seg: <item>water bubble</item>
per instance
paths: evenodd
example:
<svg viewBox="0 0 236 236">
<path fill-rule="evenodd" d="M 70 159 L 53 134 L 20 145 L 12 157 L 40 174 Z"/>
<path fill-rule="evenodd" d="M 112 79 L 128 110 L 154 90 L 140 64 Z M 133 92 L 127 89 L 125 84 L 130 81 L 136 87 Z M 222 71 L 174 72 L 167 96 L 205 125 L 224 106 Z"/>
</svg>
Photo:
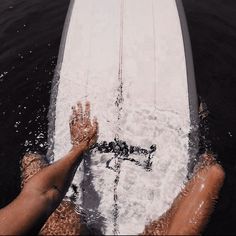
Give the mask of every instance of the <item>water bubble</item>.
<svg viewBox="0 0 236 236">
<path fill-rule="evenodd" d="M 9 73 L 7 71 L 4 71 L 2 74 L 0 74 L 0 79 L 2 79 L 6 75 Z M 2 81 L 2 80 L 1 81 Z"/>
<path fill-rule="evenodd" d="M 19 56 L 22 60 L 24 57 L 21 53 L 18 53 L 18 58 Z"/>
<path fill-rule="evenodd" d="M 39 133 L 41 134 L 37 134 L 39 135 L 35 138 L 39 139 L 43 139 L 44 138 L 44 134 L 43 133 Z"/>
<path fill-rule="evenodd" d="M 39 116 L 38 115 L 35 119 L 35 121 L 39 121 L 37 120 L 41 117 Z"/>
<path fill-rule="evenodd" d="M 25 147 L 29 146 L 30 142 L 31 141 L 26 140 L 24 144 L 24 146 L 27 146 Z"/>
<path fill-rule="evenodd" d="M 18 121 L 17 121 L 14 126 L 16 129 L 20 124 L 22 122 Z"/>
</svg>

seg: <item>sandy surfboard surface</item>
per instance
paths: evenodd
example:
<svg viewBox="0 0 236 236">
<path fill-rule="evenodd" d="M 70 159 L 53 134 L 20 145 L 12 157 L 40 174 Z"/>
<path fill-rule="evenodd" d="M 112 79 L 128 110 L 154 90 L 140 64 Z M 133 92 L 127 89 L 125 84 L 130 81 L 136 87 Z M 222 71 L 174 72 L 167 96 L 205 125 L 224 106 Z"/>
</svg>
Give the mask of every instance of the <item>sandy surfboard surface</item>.
<svg viewBox="0 0 236 236">
<path fill-rule="evenodd" d="M 50 125 L 51 135 L 50 137 L 52 156 L 56 161 L 71 148 L 68 122 L 72 106 L 79 100 L 83 102 L 90 101 L 93 115 L 97 117 L 100 126 L 98 143 L 84 161 L 76 174 L 73 184 L 77 189 L 77 205 L 86 212 L 86 219 L 91 228 L 95 228 L 105 234 L 134 234 L 141 233 L 148 222 L 159 217 L 170 205 L 182 187 L 188 172 L 188 163 L 194 152 L 189 153 L 191 146 L 189 136 L 192 129 L 192 114 L 196 112 L 196 103 L 191 103 L 192 97 L 196 98 L 193 77 L 189 78 L 186 56 L 186 45 L 184 41 L 183 31 L 176 1 L 169 0 L 74 0 L 71 4 L 64 37 L 62 43 L 60 59 L 58 63 L 58 76 L 55 80 L 52 96 L 51 109 L 54 113 L 54 118 Z M 74 193 L 72 188 L 67 195 Z"/>
</svg>

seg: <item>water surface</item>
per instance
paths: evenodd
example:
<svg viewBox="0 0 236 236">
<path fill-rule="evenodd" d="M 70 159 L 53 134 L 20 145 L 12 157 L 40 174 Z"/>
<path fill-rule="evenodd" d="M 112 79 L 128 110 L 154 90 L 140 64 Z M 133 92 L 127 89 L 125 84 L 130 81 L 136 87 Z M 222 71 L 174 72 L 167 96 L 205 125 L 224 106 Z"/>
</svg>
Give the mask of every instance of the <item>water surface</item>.
<svg viewBox="0 0 236 236">
<path fill-rule="evenodd" d="M 45 153 L 47 149 L 47 115 L 50 97 L 50 89 L 57 58 L 61 35 L 69 1 L 65 0 L 50 1 L 46 0 L 1 0 L 0 7 L 0 151 L 0 185 L 1 189 L 0 198 L 0 206 L 4 206 L 14 198 L 19 192 L 19 161 L 25 151 L 29 149 Z M 202 134 L 203 148 L 207 147 L 218 153 L 218 158 L 226 169 L 226 180 L 219 203 L 213 216 L 205 232 L 207 234 L 236 234 L 236 230 L 234 217 L 236 210 L 236 171 L 235 154 L 236 144 L 235 140 L 236 128 L 236 74 L 235 70 L 236 54 L 236 2 L 232 0 L 184 0 L 192 44 L 198 92 L 199 97 L 207 103 L 209 114 L 207 124 L 208 129 L 204 128 Z"/>
</svg>

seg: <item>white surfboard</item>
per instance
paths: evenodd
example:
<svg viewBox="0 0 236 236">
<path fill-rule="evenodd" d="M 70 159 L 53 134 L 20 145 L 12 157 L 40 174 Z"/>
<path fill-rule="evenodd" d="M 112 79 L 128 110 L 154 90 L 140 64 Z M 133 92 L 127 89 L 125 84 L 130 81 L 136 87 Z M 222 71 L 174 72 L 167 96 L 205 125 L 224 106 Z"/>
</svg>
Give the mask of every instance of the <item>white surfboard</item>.
<svg viewBox="0 0 236 236">
<path fill-rule="evenodd" d="M 172 0 L 73 0 L 71 4 L 66 23 L 58 64 L 58 74 L 55 78 L 52 93 L 49 130 L 50 156 L 55 160 L 59 159 L 71 148 L 68 122 L 72 106 L 78 101 L 90 101 L 93 115 L 97 117 L 99 124 L 99 136 L 98 143 L 89 156 L 87 156 L 75 176 L 73 184 L 78 187 L 77 203 L 84 210 L 89 227 L 106 234 L 134 234 L 141 233 L 148 222 L 157 218 L 166 211 L 182 187 L 188 173 L 188 163 L 196 153 L 196 143 L 191 143 L 191 133 L 195 129 L 197 113 L 197 103 L 190 44 L 181 2 Z M 68 194 L 72 193 L 71 189 Z"/>
</svg>

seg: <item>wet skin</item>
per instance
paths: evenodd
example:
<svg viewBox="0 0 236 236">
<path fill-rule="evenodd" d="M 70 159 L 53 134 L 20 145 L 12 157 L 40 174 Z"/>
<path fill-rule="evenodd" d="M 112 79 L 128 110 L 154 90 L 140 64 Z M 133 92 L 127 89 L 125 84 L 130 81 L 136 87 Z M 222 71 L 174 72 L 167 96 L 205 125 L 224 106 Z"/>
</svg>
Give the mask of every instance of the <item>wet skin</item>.
<svg viewBox="0 0 236 236">
<path fill-rule="evenodd" d="M 82 154 L 96 143 L 98 131 L 98 125 L 96 119 L 91 123 L 90 116 L 90 106 L 87 102 L 84 113 L 80 102 L 73 110 L 70 122 L 70 126 L 72 145 L 70 152 L 61 159 L 53 164 L 49 166 L 39 160 L 38 164 L 33 164 L 35 156 L 29 155 L 30 160 L 28 165 L 23 166 L 22 192 L 13 202 L 6 207 L 0 210 L 0 235 L 26 234 L 30 233 L 35 226 L 39 226 L 38 231 L 42 227 L 41 234 L 79 234 L 81 229 L 79 216 L 77 215 L 73 204 L 63 201 L 63 198 L 70 185 L 76 170 L 82 160 Z M 200 234 L 213 210 L 217 198 L 225 177 L 222 167 L 216 163 L 213 157 L 209 155 L 204 155 L 201 161 L 195 168 L 195 173 L 192 179 L 186 185 L 174 201 L 170 209 L 157 220 L 146 226 L 143 233 L 145 235 L 181 235 Z M 71 219 L 70 224 L 64 219 Z M 21 215 L 16 221 L 15 216 Z"/>
<path fill-rule="evenodd" d="M 0 235 L 8 235 L 29 234 L 36 226 L 40 229 L 44 224 L 48 218 L 60 204 L 68 189 L 74 176 L 75 172 L 82 160 L 83 153 L 96 143 L 98 130 L 98 125 L 96 119 L 91 123 L 90 116 L 90 106 L 87 102 L 85 110 L 83 113 L 82 104 L 78 103 L 77 107 L 73 107 L 73 111 L 70 122 L 70 128 L 72 144 L 72 149 L 61 159 L 49 166 L 42 169 L 26 182 L 19 196 L 7 206 L 0 210 Z M 16 216 L 21 216 L 16 219 Z"/>
<path fill-rule="evenodd" d="M 214 157 L 210 155 L 203 155 L 199 164 L 195 168 L 195 173 L 191 180 L 189 181 L 181 192 L 174 201 L 170 209 L 162 216 L 158 220 L 151 223 L 145 227 L 143 234 L 146 235 L 197 235 L 201 233 L 209 218 L 214 209 L 215 204 L 224 181 L 225 174 L 221 166 L 215 162 Z"/>
</svg>

